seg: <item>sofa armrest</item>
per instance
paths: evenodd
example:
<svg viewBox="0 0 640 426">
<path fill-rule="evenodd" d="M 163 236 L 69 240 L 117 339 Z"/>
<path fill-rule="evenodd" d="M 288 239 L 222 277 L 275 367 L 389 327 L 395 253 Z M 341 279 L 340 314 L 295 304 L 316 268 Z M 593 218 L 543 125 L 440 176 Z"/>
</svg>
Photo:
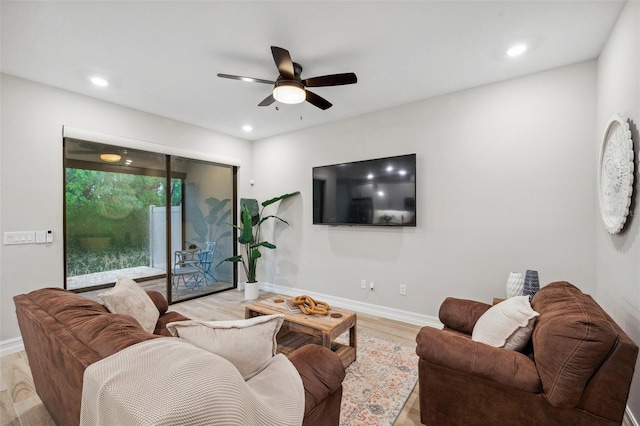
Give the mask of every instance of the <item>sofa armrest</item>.
<svg viewBox="0 0 640 426">
<path fill-rule="evenodd" d="M 457 371 L 461 373 L 483 378 L 527 392 L 538 393 L 542 391 L 541 382 L 534 362 L 524 354 L 506 349 L 493 347 L 451 332 L 430 327 L 423 327 L 419 332 L 416 339 L 418 343 L 416 353 L 425 361 Z"/>
<path fill-rule="evenodd" d="M 175 311 L 169 311 L 164 314 L 160 315 L 158 320 L 153 334 L 170 337 L 174 337 L 167 328 L 166 325 L 171 322 L 184 321 L 190 320 L 191 319 Z"/>
<path fill-rule="evenodd" d="M 173 337 L 166 327 L 169 322 L 184 321 L 191 319 L 177 312 L 172 311 L 168 311 L 168 302 L 162 293 L 152 290 L 147 290 L 146 292 L 156 306 L 160 314 L 153 334 L 171 337 Z"/>
<path fill-rule="evenodd" d="M 160 315 L 162 315 L 167 312 L 168 308 L 168 303 L 164 296 L 160 292 L 152 290 L 147 290 L 146 292 L 156 306 L 158 310 Z"/>
<path fill-rule="evenodd" d="M 309 344 L 301 347 L 292 352 L 289 356 L 289 360 L 294 364 L 302 379 L 305 391 L 305 414 L 312 412 L 314 408 L 335 392 L 341 390 L 342 382 L 345 376 L 345 370 L 339 357 L 330 350 L 321 346 L 313 344 Z"/>
<path fill-rule="evenodd" d="M 439 314 L 439 318 L 446 328 L 450 328 L 465 334 L 471 335 L 476 322 L 491 306 L 484 303 L 471 300 L 448 297 L 443 302 L 440 307 Z"/>
</svg>

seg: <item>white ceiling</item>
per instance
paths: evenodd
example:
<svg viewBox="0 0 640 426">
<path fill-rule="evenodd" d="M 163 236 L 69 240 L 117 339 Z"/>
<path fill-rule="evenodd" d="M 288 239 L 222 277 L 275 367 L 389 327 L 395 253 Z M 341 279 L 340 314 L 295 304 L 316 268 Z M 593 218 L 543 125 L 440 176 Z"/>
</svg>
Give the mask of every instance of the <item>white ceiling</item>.
<svg viewBox="0 0 640 426">
<path fill-rule="evenodd" d="M 1 1 L 1 68 L 3 72 L 251 140 L 305 128 L 501 80 L 512 78 L 597 57 L 625 2 L 616 1 L 256 1 Z M 356 85 L 312 89 L 334 104 L 325 112 L 309 104 L 257 106 L 272 90 L 268 85 L 218 78 L 217 72 L 276 80 L 277 71 L 270 52 L 270 45 L 283 46 L 304 69 L 302 78 L 353 71 L 359 77 Z M 504 52 L 515 42 L 526 42 L 530 48 L 521 58 L 509 59 Z M 99 74 L 112 83 L 106 89 L 93 86 L 87 78 Z M 240 127 L 250 123 L 255 129 L 247 134 Z"/>
</svg>

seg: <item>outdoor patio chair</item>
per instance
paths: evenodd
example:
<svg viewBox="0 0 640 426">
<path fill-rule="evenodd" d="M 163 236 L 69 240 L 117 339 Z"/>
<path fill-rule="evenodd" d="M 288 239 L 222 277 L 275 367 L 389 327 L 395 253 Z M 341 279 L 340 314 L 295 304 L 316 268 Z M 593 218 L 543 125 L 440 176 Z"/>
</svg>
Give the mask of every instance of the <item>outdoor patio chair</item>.
<svg viewBox="0 0 640 426">
<path fill-rule="evenodd" d="M 217 242 L 206 242 L 204 250 L 200 251 L 199 255 L 199 259 L 200 267 L 202 275 L 202 279 L 206 282 L 213 281 L 217 281 L 213 274 L 212 267 L 213 258 Z"/>
<path fill-rule="evenodd" d="M 200 264 L 200 259 L 199 257 L 200 251 L 196 250 L 179 250 L 174 253 L 174 264 L 172 270 L 172 285 L 177 292 L 181 279 L 186 289 L 194 289 L 199 286 L 200 286 L 203 279 L 203 273 Z"/>
</svg>

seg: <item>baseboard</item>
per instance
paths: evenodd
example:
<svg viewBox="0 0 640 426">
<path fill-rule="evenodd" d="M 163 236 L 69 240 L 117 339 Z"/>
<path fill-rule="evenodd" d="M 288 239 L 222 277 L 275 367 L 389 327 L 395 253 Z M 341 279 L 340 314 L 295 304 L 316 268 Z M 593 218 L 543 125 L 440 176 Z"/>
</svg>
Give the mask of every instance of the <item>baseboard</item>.
<svg viewBox="0 0 640 426">
<path fill-rule="evenodd" d="M 0 341 L 0 357 L 6 355 L 13 353 L 18 352 L 24 349 L 23 341 L 21 337 L 16 337 L 8 340 Z"/>
<path fill-rule="evenodd" d="M 639 424 L 635 418 L 628 405 L 627 404 L 625 411 L 625 413 L 623 419 L 622 426 L 639 426 Z"/>
<path fill-rule="evenodd" d="M 430 326 L 442 329 L 443 325 L 436 317 L 368 303 L 353 300 L 305 290 L 261 282 L 260 287 L 263 290 L 287 296 L 293 296 L 305 294 L 323 301 L 332 306 L 377 316 L 421 326 Z"/>
</svg>

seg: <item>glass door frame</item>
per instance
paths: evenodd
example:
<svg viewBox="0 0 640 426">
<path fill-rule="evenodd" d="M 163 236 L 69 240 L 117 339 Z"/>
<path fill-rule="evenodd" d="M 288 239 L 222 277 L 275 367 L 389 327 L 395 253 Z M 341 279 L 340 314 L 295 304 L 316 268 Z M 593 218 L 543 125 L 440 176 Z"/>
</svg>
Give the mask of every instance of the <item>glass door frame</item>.
<svg viewBox="0 0 640 426">
<path fill-rule="evenodd" d="M 185 204 L 184 179 L 181 173 L 174 173 L 171 169 L 171 159 L 177 157 L 217 165 L 231 169 L 231 219 L 233 224 L 237 226 L 238 182 L 238 165 L 220 163 L 207 158 L 201 159 L 150 150 L 144 148 L 130 147 L 136 150 L 164 156 L 165 164 L 164 174 L 154 170 L 139 171 L 126 173 L 151 176 L 165 177 L 165 188 L 171 188 L 171 179 L 180 178 L 182 187 L 182 201 L 183 219 L 180 225 L 184 234 L 186 223 L 184 219 Z M 165 277 L 165 287 L 166 297 L 169 304 L 185 301 L 227 290 L 237 289 L 238 283 L 238 270 L 236 262 L 232 264 L 232 286 L 225 289 L 197 294 L 173 300 L 172 284 L 173 280 L 172 272 L 173 256 L 171 248 L 171 191 L 167 189 L 165 193 L 166 215 L 166 231 L 165 248 L 167 268 L 164 274 L 135 279 L 140 282 L 158 279 Z M 67 158 L 66 151 L 66 139 L 80 140 L 73 137 L 67 137 L 63 136 L 62 150 L 63 182 L 62 188 L 63 204 L 63 260 L 64 288 L 67 289 L 67 265 L 68 261 L 67 242 L 67 213 L 66 190 L 67 185 L 66 168 L 79 168 L 102 171 L 124 173 L 119 167 L 107 164 L 87 162 Z M 107 283 L 98 285 L 68 290 L 77 293 L 114 287 L 115 283 Z M 237 255 L 237 229 L 233 226 L 231 237 L 232 241 L 231 245 L 233 256 Z M 86 142 L 105 145 L 111 144 L 89 140 L 82 140 Z"/>
</svg>

